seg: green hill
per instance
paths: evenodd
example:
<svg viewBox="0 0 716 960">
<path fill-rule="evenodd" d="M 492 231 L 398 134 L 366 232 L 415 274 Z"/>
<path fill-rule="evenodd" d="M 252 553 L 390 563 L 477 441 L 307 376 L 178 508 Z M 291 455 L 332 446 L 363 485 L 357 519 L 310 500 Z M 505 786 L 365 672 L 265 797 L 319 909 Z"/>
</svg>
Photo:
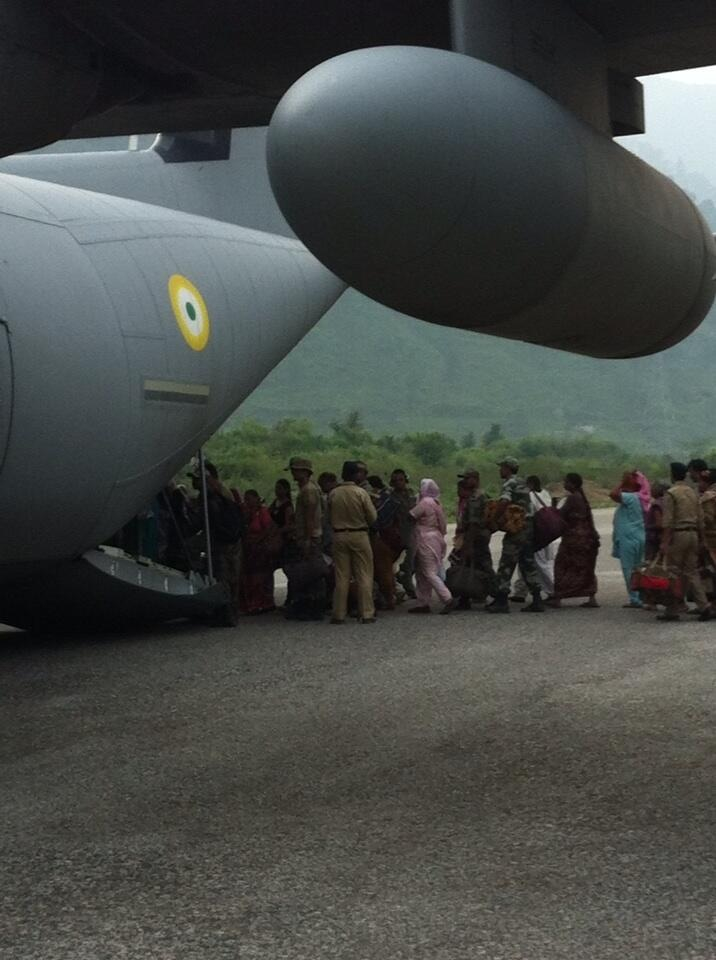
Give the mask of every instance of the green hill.
<svg viewBox="0 0 716 960">
<path fill-rule="evenodd" d="M 716 310 L 685 343 L 659 355 L 636 360 L 604 361 L 575 356 L 543 348 L 434 326 L 391 311 L 350 290 L 247 400 L 232 420 L 250 418 L 269 424 L 286 417 L 307 417 L 321 428 L 355 410 L 361 411 L 365 424 L 372 432 L 393 434 L 437 430 L 459 439 L 471 430 L 479 437 L 494 423 L 500 423 L 508 436 L 592 433 L 629 445 L 678 453 L 692 441 L 714 437 L 713 366 L 716 355 Z"/>
</svg>

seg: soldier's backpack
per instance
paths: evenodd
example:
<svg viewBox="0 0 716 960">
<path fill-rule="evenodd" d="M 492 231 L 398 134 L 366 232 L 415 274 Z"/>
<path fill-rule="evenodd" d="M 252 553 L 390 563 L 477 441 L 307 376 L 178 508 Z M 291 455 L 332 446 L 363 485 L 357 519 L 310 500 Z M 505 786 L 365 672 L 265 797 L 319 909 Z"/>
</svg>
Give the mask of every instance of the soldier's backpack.
<svg viewBox="0 0 716 960">
<path fill-rule="evenodd" d="M 500 530 L 507 534 L 516 534 L 521 532 L 526 528 L 527 522 L 525 509 L 517 504 L 509 504 L 499 521 L 495 518 L 499 504 L 503 501 L 497 500 L 492 500 L 487 503 L 485 512 L 487 525 L 494 530 Z"/>
</svg>

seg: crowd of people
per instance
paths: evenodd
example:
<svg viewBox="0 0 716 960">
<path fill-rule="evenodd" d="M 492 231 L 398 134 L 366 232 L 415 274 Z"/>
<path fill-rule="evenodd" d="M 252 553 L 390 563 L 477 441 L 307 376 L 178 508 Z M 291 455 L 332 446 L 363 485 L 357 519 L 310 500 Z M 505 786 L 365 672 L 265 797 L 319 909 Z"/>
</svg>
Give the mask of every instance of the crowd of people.
<svg viewBox="0 0 716 960">
<path fill-rule="evenodd" d="M 289 619 L 321 620 L 328 616 L 332 624 L 343 624 L 350 615 L 367 624 L 375 622 L 377 610 L 389 610 L 410 598 L 409 614 L 429 614 L 436 604 L 441 615 L 478 605 L 491 614 L 505 614 L 519 605 L 524 613 L 538 614 L 578 597 L 585 608 L 598 608 L 596 565 L 601 542 L 580 474 L 568 473 L 563 479 L 564 494 L 556 498 L 544 490 L 538 476 L 521 477 L 518 460 L 508 456 L 499 463 L 500 493 L 492 499 L 483 490 L 479 470 L 468 468 L 458 476 L 456 530 L 450 549 L 447 544 L 448 521 L 438 486 L 431 478 L 422 479 L 415 493 L 404 469 L 393 470 L 387 485 L 361 461 L 345 461 L 340 476 L 324 472 L 315 479 L 311 460 L 293 456 L 287 467 L 296 488 L 285 477 L 277 480 L 272 501 L 267 505 L 256 490 L 232 491 L 220 481 L 216 467 L 207 462 L 206 511 L 177 490 L 170 491 L 185 518 L 209 516 L 215 573 L 225 581 L 238 612 L 255 615 L 275 610 L 274 574 L 282 568 L 288 583 L 283 613 Z M 651 482 L 638 470 L 628 470 L 609 495 L 615 503 L 613 554 L 621 563 L 626 589 L 625 607 L 654 610 L 663 606 L 659 619 L 674 620 L 687 610 L 706 621 L 716 614 L 712 576 L 716 563 L 716 473 L 701 459 L 671 464 L 671 483 Z M 637 573 L 646 567 L 660 571 L 670 587 L 657 597 L 639 589 Z M 493 566 L 491 539 L 498 530 L 503 534 L 497 568 Z M 193 472 L 192 483 L 199 489 L 199 473 Z"/>
</svg>

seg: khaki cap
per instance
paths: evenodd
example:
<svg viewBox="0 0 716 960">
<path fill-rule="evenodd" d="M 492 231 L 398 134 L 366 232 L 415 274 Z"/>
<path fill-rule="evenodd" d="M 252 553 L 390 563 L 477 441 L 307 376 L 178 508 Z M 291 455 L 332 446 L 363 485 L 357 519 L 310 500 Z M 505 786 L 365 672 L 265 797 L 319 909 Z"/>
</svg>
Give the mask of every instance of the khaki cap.
<svg viewBox="0 0 716 960">
<path fill-rule="evenodd" d="M 284 469 L 289 470 L 295 469 L 298 470 L 304 470 L 312 473 L 313 469 L 312 462 L 306 458 L 300 457 L 292 457 L 290 460 L 288 466 Z"/>
<path fill-rule="evenodd" d="M 514 470 L 519 470 L 519 461 L 515 458 L 510 456 L 504 458 L 496 463 L 496 465 L 501 466 L 507 466 Z"/>
<path fill-rule="evenodd" d="M 477 468 L 473 467 L 464 468 L 464 472 L 457 474 L 458 478 L 463 479 L 473 477 L 480 477 L 480 472 Z"/>
</svg>

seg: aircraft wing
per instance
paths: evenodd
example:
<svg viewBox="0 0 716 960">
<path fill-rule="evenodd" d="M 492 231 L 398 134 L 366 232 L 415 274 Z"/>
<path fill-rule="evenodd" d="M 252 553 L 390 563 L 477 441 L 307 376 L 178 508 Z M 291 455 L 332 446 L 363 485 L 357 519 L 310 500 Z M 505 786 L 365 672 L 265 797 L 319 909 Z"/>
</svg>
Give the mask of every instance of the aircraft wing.
<svg viewBox="0 0 716 960">
<path fill-rule="evenodd" d="M 716 4 L 707 0 L 465 0 L 151 0 L 0 0 L 0 69 L 4 92 L 0 129 L 0 154 L 18 152 L 67 136 L 79 137 L 173 130 L 213 129 L 267 124 L 282 94 L 305 72 L 326 59 L 358 48 L 387 45 L 413 45 L 456 50 L 505 68 L 531 82 L 605 134 L 622 134 L 644 130 L 639 75 L 716 63 Z"/>
<path fill-rule="evenodd" d="M 716 56 L 716 5 L 708 0 L 620 0 L 570 0 L 570 6 L 604 38 L 608 66 L 632 77 L 712 65 Z"/>
<path fill-rule="evenodd" d="M 155 0 L 151 4 L 134 0 L 56 0 L 64 15 L 84 34 L 90 34 L 115 61 L 115 71 L 134 76 L 138 94 L 105 110 L 95 110 L 74 125 L 72 137 L 259 125 L 267 124 L 279 100 L 294 81 L 318 63 L 349 50 L 375 45 L 406 44 L 450 48 L 449 4 L 443 0 L 223 0 Z"/>
</svg>

